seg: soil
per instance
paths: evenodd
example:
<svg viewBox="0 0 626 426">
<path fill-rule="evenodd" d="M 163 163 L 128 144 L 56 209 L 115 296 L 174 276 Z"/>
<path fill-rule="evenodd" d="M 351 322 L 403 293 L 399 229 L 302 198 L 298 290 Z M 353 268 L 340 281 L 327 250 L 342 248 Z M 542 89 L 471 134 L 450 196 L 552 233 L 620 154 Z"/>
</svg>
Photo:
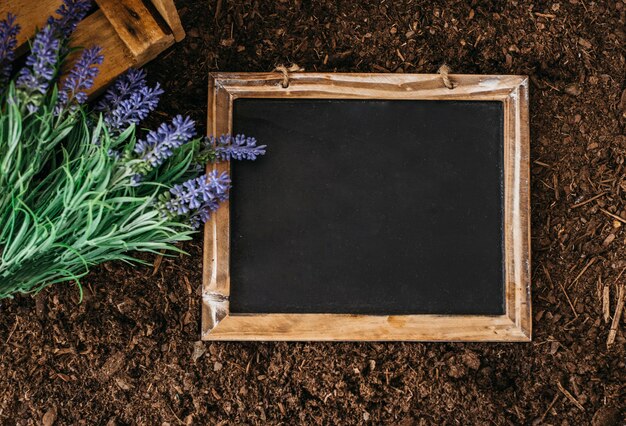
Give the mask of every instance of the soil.
<svg viewBox="0 0 626 426">
<path fill-rule="evenodd" d="M 159 267 L 103 264 L 84 279 L 85 299 L 80 303 L 75 285 L 56 285 L 34 297 L 20 296 L 0 304 L 0 423 L 5 424 L 352 424 L 445 425 L 488 424 L 623 425 L 626 396 L 626 343 L 622 324 L 613 345 L 607 349 L 607 339 L 626 260 L 626 183 L 624 175 L 626 108 L 626 1 L 563 0 L 526 2 L 470 1 L 287 1 L 177 1 L 188 37 L 147 66 L 151 81 L 160 81 L 166 90 L 156 118 L 160 120 L 178 113 L 193 115 L 202 131 L 206 121 L 208 71 L 270 71 L 279 63 L 295 63 L 310 71 L 433 73 L 445 62 L 457 73 L 524 74 L 531 76 L 533 297 L 534 339 L 528 344 L 394 343 L 200 343 L 199 338 L 201 269 L 201 236 L 183 246 L 191 255 L 164 259 Z M 604 320 L 602 302 L 604 287 L 608 286 L 610 319 Z M 152 264 L 155 256 L 142 256 Z"/>
</svg>

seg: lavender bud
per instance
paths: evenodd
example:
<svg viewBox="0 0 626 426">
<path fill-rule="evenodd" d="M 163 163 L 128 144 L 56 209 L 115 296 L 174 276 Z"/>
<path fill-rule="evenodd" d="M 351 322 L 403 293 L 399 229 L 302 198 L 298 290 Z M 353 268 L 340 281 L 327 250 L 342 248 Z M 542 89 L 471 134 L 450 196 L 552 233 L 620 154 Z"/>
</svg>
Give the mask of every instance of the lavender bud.
<svg viewBox="0 0 626 426">
<path fill-rule="evenodd" d="M 49 25 L 36 34 L 34 39 L 30 55 L 27 57 L 25 65 L 21 70 L 16 81 L 16 88 L 25 94 L 27 108 L 31 113 L 37 110 L 39 103 L 38 99 L 45 95 L 49 87 L 51 81 L 55 75 L 60 44 L 58 39 L 55 38 L 53 29 Z"/>
<path fill-rule="evenodd" d="M 75 29 L 78 23 L 84 18 L 91 7 L 91 0 L 64 0 L 63 3 L 56 11 L 59 16 L 58 18 L 50 17 L 48 18 L 47 25 L 51 26 L 57 36 L 65 39 L 68 38 Z"/>
<path fill-rule="evenodd" d="M 16 22 L 16 16 L 10 13 L 5 20 L 0 21 L 0 85 L 6 84 L 11 72 L 11 64 L 14 59 L 15 50 L 17 43 L 16 37 L 20 30 L 20 26 Z"/>
<path fill-rule="evenodd" d="M 120 160 L 122 156 L 120 152 L 116 150 L 112 149 L 109 149 L 108 152 L 109 157 L 113 159 L 114 161 L 118 161 Z"/>
<path fill-rule="evenodd" d="M 130 69 L 124 74 L 116 79 L 115 83 L 110 87 L 95 108 L 97 111 L 108 112 L 117 108 L 122 101 L 129 98 L 131 94 L 146 86 L 146 74 L 144 70 Z"/>
<path fill-rule="evenodd" d="M 134 151 L 138 158 L 144 162 L 146 172 L 160 165 L 173 154 L 173 150 L 179 147 L 190 140 L 195 134 L 194 122 L 188 117 L 183 118 L 181 115 L 177 115 L 170 124 L 162 123 L 156 131 L 150 131 L 144 140 L 137 141 Z"/>
<path fill-rule="evenodd" d="M 257 142 L 255 138 L 238 134 L 234 138 L 229 135 L 223 135 L 216 140 L 212 137 L 211 142 L 215 144 L 216 157 L 223 161 L 238 160 L 256 160 L 257 156 L 264 155 L 266 146 L 264 145 L 256 146 Z"/>
<path fill-rule="evenodd" d="M 219 207 L 219 203 L 228 199 L 228 190 L 230 186 L 230 178 L 226 173 L 218 174 L 216 170 L 197 178 L 188 180 L 181 185 L 175 185 L 170 191 L 170 199 L 159 206 L 165 216 L 173 217 L 180 216 L 188 216 L 190 224 L 195 230 L 210 218 L 210 214 Z"/>
<path fill-rule="evenodd" d="M 104 58 L 101 54 L 101 47 L 93 47 L 84 50 L 80 58 L 76 63 L 74 67 L 70 72 L 68 76 L 64 81 L 59 93 L 59 102 L 57 106 L 57 113 L 69 104 L 74 101 L 79 104 L 84 103 L 87 99 L 87 94 L 83 91 L 89 89 L 93 86 L 94 80 L 99 71 L 97 65 L 101 64 Z"/>
<path fill-rule="evenodd" d="M 121 100 L 117 106 L 104 114 L 104 120 L 111 132 L 116 133 L 120 133 L 132 125 L 137 124 L 141 121 L 146 118 L 149 113 L 156 108 L 160 96 L 163 92 L 157 82 L 156 87 L 152 88 L 144 86 L 133 92 L 127 99 Z"/>
</svg>

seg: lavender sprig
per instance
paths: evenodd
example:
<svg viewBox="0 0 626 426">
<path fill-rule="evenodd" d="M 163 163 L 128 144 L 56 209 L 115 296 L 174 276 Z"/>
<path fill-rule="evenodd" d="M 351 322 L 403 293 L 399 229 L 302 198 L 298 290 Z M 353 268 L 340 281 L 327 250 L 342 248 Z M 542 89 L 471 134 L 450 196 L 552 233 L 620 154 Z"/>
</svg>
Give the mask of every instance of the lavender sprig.
<svg viewBox="0 0 626 426">
<path fill-rule="evenodd" d="M 177 115 L 170 124 L 162 123 L 156 131 L 151 131 L 147 134 L 146 138 L 138 141 L 134 148 L 134 153 L 141 161 L 135 169 L 138 174 L 142 175 L 157 167 L 173 154 L 173 150 L 181 146 L 192 138 L 195 134 L 194 121 L 187 117 L 183 118 L 181 115 Z M 141 177 L 135 176 L 133 181 L 136 185 Z"/>
<path fill-rule="evenodd" d="M 16 37 L 20 30 L 20 26 L 16 22 L 16 16 L 10 13 L 5 20 L 0 21 L 0 85 L 4 85 L 7 81 L 11 72 L 11 64 L 14 59 L 15 50 L 17 43 Z"/>
<path fill-rule="evenodd" d="M 97 105 L 95 109 L 102 112 L 109 112 L 117 108 L 122 101 L 129 98 L 131 94 L 146 86 L 146 74 L 144 70 L 140 69 L 130 69 L 123 75 L 117 78 L 114 85 L 111 86 Z"/>
<path fill-rule="evenodd" d="M 175 185 L 167 195 L 167 199 L 163 201 L 157 206 L 165 217 L 187 216 L 192 227 L 197 229 L 210 218 L 210 214 L 219 207 L 219 203 L 228 199 L 228 190 L 230 187 L 230 178 L 224 171 L 221 175 L 215 170 L 197 178 L 188 180 L 181 185 Z"/>
<path fill-rule="evenodd" d="M 74 101 L 79 104 L 84 103 L 87 99 L 87 95 L 84 91 L 89 89 L 93 86 L 94 80 L 100 70 L 96 67 L 102 63 L 104 58 L 99 47 L 92 47 L 83 51 L 81 56 L 63 83 L 58 95 L 58 103 L 55 111 L 58 113 Z"/>
<path fill-rule="evenodd" d="M 213 136 L 210 140 L 210 142 L 215 145 L 215 150 L 217 158 L 223 161 L 238 160 L 256 160 L 257 156 L 265 154 L 266 145 L 261 145 L 257 146 L 257 142 L 255 138 L 239 134 L 233 137 L 230 135 L 223 135 L 216 139 Z"/>
<path fill-rule="evenodd" d="M 36 34 L 32 46 L 30 55 L 26 59 L 26 66 L 21 69 L 16 82 L 16 88 L 24 95 L 26 108 L 32 113 L 37 110 L 41 98 L 45 95 L 54 76 L 56 71 L 60 44 L 59 40 L 55 37 L 53 29 L 49 24 Z"/>
<path fill-rule="evenodd" d="M 55 12 L 60 16 L 56 18 L 52 17 L 48 18 L 47 24 L 53 28 L 57 36 L 66 39 L 70 36 L 75 29 L 77 25 L 86 15 L 92 5 L 91 0 L 64 0 L 63 3 Z"/>
<path fill-rule="evenodd" d="M 155 109 L 158 104 L 159 96 L 164 93 L 157 82 L 154 88 L 144 86 L 133 92 L 128 98 L 123 100 L 113 109 L 104 113 L 104 121 L 109 129 L 113 133 L 120 133 L 132 125 L 136 124 L 145 119 L 150 112 Z"/>
<path fill-rule="evenodd" d="M 217 209 L 217 207 L 213 209 L 208 207 L 204 207 L 199 209 L 193 214 L 189 218 L 189 223 L 191 227 L 195 230 L 199 229 L 203 224 L 207 222 L 210 218 L 211 213 Z"/>
</svg>

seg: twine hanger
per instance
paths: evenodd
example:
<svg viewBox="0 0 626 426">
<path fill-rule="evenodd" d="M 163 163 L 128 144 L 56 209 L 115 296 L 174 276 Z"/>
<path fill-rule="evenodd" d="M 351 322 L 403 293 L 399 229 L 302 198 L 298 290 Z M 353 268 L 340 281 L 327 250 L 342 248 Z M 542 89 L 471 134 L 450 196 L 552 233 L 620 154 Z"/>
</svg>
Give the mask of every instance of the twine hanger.
<svg viewBox="0 0 626 426">
<path fill-rule="evenodd" d="M 283 80 L 281 84 L 282 88 L 288 88 L 290 83 L 290 78 L 289 74 L 295 72 L 301 72 L 305 70 L 294 63 L 288 68 L 281 64 L 277 66 L 274 70 L 276 72 L 280 72 L 283 76 Z"/>
<path fill-rule="evenodd" d="M 440 74 L 444 84 L 447 88 L 451 90 L 454 89 L 455 85 L 451 80 L 448 74 L 452 71 L 451 70 L 449 66 L 445 64 L 444 64 L 438 69 L 438 74 Z"/>
</svg>

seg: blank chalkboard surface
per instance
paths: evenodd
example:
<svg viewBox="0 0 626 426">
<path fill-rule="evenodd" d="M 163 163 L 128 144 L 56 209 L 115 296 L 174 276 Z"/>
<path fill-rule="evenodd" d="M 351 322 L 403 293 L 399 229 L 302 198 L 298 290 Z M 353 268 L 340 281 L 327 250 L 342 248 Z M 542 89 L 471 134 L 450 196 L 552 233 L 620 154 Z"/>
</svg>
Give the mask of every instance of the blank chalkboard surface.
<svg viewBox="0 0 626 426">
<path fill-rule="evenodd" d="M 205 227 L 204 248 L 202 338 L 209 340 L 439 340 L 528 341 L 531 337 L 528 98 L 527 77 L 451 75 L 452 89 L 439 75 L 220 73 L 209 76 L 209 135 L 246 134 L 267 145 L 267 154 L 254 162 L 220 163 L 209 167 L 232 174 L 231 200 L 215 213 Z"/>
<path fill-rule="evenodd" d="M 268 146 L 268 154 L 254 163 L 231 164 L 234 185 L 231 191 L 231 280 L 231 313 L 465 314 L 504 314 L 503 237 L 503 103 L 488 101 L 391 100 L 241 99 L 234 101 L 233 132 L 253 135 Z"/>
</svg>

